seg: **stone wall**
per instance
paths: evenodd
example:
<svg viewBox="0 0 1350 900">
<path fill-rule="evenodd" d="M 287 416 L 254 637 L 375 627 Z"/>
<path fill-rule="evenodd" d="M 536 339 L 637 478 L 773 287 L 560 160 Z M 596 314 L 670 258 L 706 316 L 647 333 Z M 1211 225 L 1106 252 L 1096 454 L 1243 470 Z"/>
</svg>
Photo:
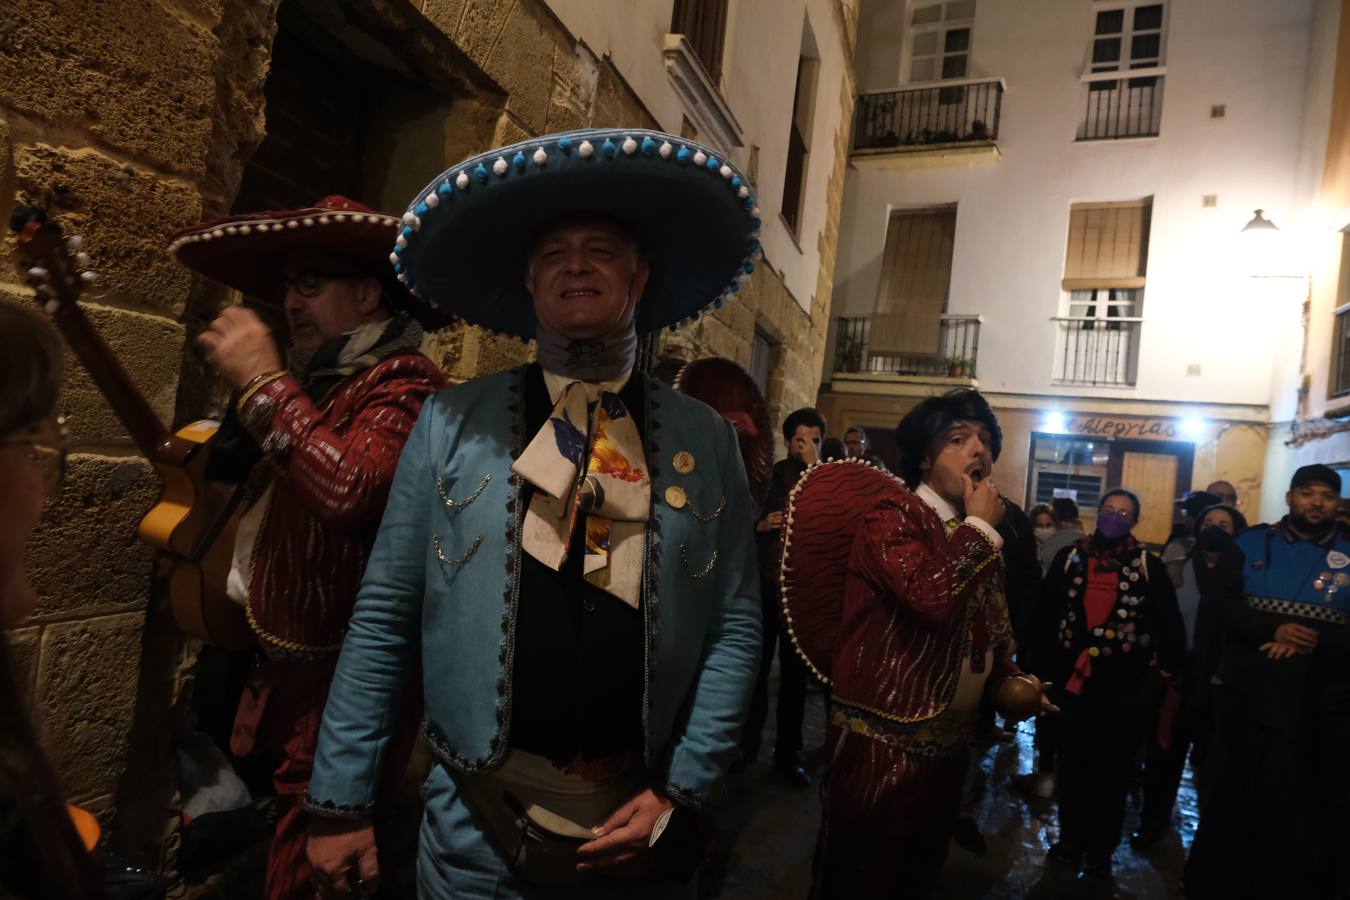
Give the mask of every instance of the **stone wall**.
<svg viewBox="0 0 1350 900">
<path fill-rule="evenodd" d="M 78 4 L 12 0 L 0 22 L 0 146 L 13 142 L 12 165 L 0 154 L 0 201 L 12 190 L 45 206 L 70 234 L 82 233 L 100 279 L 84 300 L 86 311 L 162 419 L 176 424 L 212 411 L 219 395 L 187 341 L 225 298 L 223 290 L 194 278 L 163 251 L 165 235 L 184 224 L 228 211 L 250 155 L 265 137 L 264 85 L 280 0 L 95 0 Z M 189 687 L 195 648 L 174 635 L 149 552 L 135 537 L 137 522 L 157 497 L 158 480 L 80 365 L 71 359 L 62 404 L 74 438 L 69 476 L 30 545 L 30 564 L 40 599 L 34 615 L 7 634 L 53 758 L 72 800 L 92 808 L 112 824 L 113 841 L 134 859 L 155 864 L 168 826 L 161 811 L 172 802 L 168 765 L 171 711 Z M 406 43 L 408 53 L 457 72 L 466 84 L 488 84 L 481 101 L 461 108 L 462 128 L 446 122 L 445 167 L 469 152 L 533 135 L 587 125 L 651 127 L 656 121 L 614 66 L 566 31 L 541 0 L 368 0 L 358 15 Z M 775 422 L 792 409 L 815 401 L 825 340 L 854 85 L 850 74 L 845 84 L 821 86 L 822 96 L 837 95 L 845 110 L 828 179 L 829 227 L 820 238 L 821 269 L 808 316 L 786 289 L 770 258 L 763 261 L 734 304 L 662 338 L 660 357 L 726 356 L 748 367 L 756 324 L 777 342 L 768 397 Z M 532 356 L 532 346 L 459 326 L 431 337 L 429 350 L 456 381 L 512 365 Z M 0 268 L 0 302 L 32 303 L 31 295 L 7 260 Z M 853 41 L 850 6 L 839 4 L 847 45 Z"/>
<path fill-rule="evenodd" d="M 15 190 L 52 213 L 68 234 L 83 234 L 99 278 L 85 299 L 86 312 L 165 423 L 174 417 L 185 335 L 179 319 L 189 298 L 193 278 L 162 251 L 167 232 L 226 207 L 247 156 L 262 136 L 261 87 L 271 33 L 271 6 L 251 0 L 96 0 L 76 5 L 14 0 L 0 19 L 0 129 L 13 145 L 12 163 L 0 180 L 4 208 Z M 164 730 L 141 726 L 168 719 L 166 705 L 179 695 L 186 664 L 176 643 L 156 640 L 169 630 L 152 583 L 152 554 L 135 536 L 138 520 L 157 498 L 159 483 L 82 367 L 71 358 L 61 403 L 73 438 L 68 477 L 29 546 L 29 564 L 40 601 L 33 615 L 8 634 L 42 732 L 70 798 L 111 820 L 121 794 L 154 806 L 166 797 Z M 0 302 L 32 303 L 10 259 L 9 237 L 0 246 Z M 127 768 L 132 759 L 154 759 L 159 779 Z M 154 830 L 139 837 L 156 844 Z M 121 783 L 135 777 L 134 791 Z"/>
</svg>

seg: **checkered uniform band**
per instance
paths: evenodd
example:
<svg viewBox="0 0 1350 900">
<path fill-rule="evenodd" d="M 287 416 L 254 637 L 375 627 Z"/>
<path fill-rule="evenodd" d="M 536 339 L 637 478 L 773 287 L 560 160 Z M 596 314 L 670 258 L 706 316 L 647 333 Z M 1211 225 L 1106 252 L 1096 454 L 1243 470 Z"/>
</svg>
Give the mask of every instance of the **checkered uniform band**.
<svg viewBox="0 0 1350 900">
<path fill-rule="evenodd" d="M 1350 624 L 1350 615 L 1338 609 L 1281 599 L 1262 597 L 1247 597 L 1247 604 L 1251 609 L 1275 614 L 1300 617 L 1339 625 Z"/>
</svg>

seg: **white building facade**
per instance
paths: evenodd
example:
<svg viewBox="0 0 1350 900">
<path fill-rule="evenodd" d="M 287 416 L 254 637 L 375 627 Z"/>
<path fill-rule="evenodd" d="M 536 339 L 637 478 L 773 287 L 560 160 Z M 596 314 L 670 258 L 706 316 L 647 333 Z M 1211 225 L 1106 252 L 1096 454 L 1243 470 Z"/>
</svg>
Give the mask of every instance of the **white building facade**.
<svg viewBox="0 0 1350 900">
<path fill-rule="evenodd" d="M 1250 517 L 1272 512 L 1260 508 L 1261 480 L 1274 392 L 1272 374 L 1300 350 L 1299 295 L 1287 282 L 1252 279 L 1240 232 L 1258 207 L 1274 221 L 1290 224 L 1299 209 L 1300 174 L 1310 141 L 1304 102 L 1317 9 L 1315 0 L 900 0 L 862 6 L 857 68 L 860 88 L 846 191 L 822 408 L 840 428 L 862 424 L 883 449 L 899 415 L 921 397 L 953 385 L 977 385 L 998 411 L 1007 436 L 996 476 L 1006 494 L 1028 506 L 1067 493 L 1090 511 L 1104 489 L 1121 483 L 1145 500 L 1144 538 L 1165 540 L 1175 496 L 1220 478 L 1233 482 Z"/>
</svg>

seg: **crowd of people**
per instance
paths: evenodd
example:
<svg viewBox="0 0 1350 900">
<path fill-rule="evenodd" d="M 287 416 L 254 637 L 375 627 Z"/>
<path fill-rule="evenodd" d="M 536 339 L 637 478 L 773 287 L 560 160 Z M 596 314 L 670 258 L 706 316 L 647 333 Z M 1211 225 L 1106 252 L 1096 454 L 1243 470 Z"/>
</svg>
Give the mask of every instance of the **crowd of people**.
<svg viewBox="0 0 1350 900">
<path fill-rule="evenodd" d="M 953 839 L 977 845 L 975 737 L 1003 721 L 1036 720 L 1037 754 L 1024 789 L 1057 802 L 1059 830 L 1046 858 L 1089 879 L 1110 880 L 1131 782 L 1142 766 L 1144 804 L 1132 844 L 1145 848 L 1165 834 L 1188 757 L 1200 788 L 1201 822 L 1183 876 L 1188 897 L 1346 897 L 1350 788 L 1337 752 L 1350 738 L 1350 543 L 1337 521 L 1341 478 L 1321 464 L 1298 469 L 1279 520 L 1249 528 L 1232 485 L 1218 481 L 1181 503 L 1175 537 L 1159 554 L 1136 539 L 1141 500 L 1127 485 L 1110 487 L 1087 518 L 1067 496 L 1025 512 L 994 486 L 1003 430 L 981 394 L 965 389 L 923 399 L 895 427 L 896 473 L 870 452 L 862 427 L 833 439 L 816 409 L 796 409 L 781 422 L 785 454 L 756 496 L 745 456 L 768 443 L 751 416 L 715 411 L 635 366 L 639 337 L 721 305 L 754 267 L 758 221 L 741 174 L 692 142 L 666 134 L 589 130 L 490 151 L 448 170 L 398 218 L 331 196 L 310 207 L 203 222 L 173 235 L 169 249 L 187 266 L 273 308 L 229 307 L 195 341 L 232 394 L 210 461 L 215 478 L 245 492 L 227 588 L 256 638 L 256 658 L 231 719 L 230 752 L 271 758 L 276 813 L 264 884 L 269 900 L 315 896 L 542 897 L 693 897 L 723 779 L 758 759 L 774 657 L 779 660 L 773 772 L 793 788 L 814 784 L 801 758 L 804 697 L 812 680 L 826 685 L 828 718 L 811 897 L 929 897 Z M 0 496 L 0 625 L 23 618 L 35 602 L 24 575 L 23 546 L 64 469 L 59 342 L 39 315 L 0 304 L 0 452 L 10 488 Z M 0 893 L 24 897 L 97 897 L 105 894 L 36 741 L 6 659 L 0 654 Z M 537 342 L 537 362 L 451 386 L 419 349 L 423 331 L 457 319 Z M 431 756 L 418 811 L 392 803 L 418 737 Z M 422 821 L 415 840 L 399 839 L 396 823 L 412 814 Z"/>
</svg>

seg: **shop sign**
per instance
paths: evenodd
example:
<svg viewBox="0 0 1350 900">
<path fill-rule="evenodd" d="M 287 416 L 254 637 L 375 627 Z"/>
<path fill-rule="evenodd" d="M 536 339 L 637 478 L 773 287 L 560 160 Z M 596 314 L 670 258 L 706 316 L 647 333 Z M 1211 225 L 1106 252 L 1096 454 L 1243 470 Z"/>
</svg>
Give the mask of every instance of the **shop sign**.
<svg viewBox="0 0 1350 900">
<path fill-rule="evenodd" d="M 1066 419 L 1064 433 L 1086 437 L 1115 439 L 1176 440 L 1180 434 L 1176 420 L 1158 418 L 1117 418 L 1106 416 L 1080 416 Z"/>
</svg>

